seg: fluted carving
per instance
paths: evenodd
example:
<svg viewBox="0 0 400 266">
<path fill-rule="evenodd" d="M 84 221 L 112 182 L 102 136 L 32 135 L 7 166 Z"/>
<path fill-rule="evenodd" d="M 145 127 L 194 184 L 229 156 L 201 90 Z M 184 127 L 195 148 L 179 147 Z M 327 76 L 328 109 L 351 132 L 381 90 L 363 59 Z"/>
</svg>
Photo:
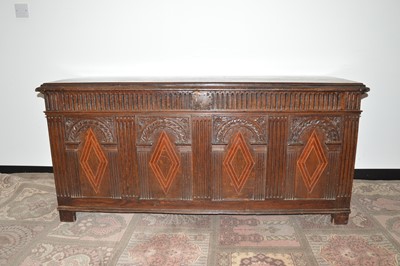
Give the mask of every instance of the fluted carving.
<svg viewBox="0 0 400 266">
<path fill-rule="evenodd" d="M 212 155 L 211 149 L 212 149 L 211 143 L 212 141 L 211 133 L 212 129 L 211 124 L 212 126 L 211 118 L 207 116 L 193 116 L 192 119 L 192 125 L 193 139 L 192 143 L 193 173 L 193 179 L 194 199 L 209 199 L 211 196 L 212 180 L 211 161 L 210 159 Z"/>
<path fill-rule="evenodd" d="M 118 138 L 118 156 L 117 160 L 118 168 L 118 174 L 122 177 L 120 178 L 121 196 L 124 198 L 137 197 L 140 195 L 139 190 L 138 163 L 136 143 L 136 133 L 135 116 L 117 116 L 116 119 L 116 130 Z"/>
<path fill-rule="evenodd" d="M 287 145 L 288 131 L 288 116 L 270 116 L 268 124 L 269 139 L 267 162 L 266 169 L 267 173 L 266 188 L 266 198 L 284 198 L 284 186 L 286 182 L 287 174 L 286 168 L 287 156 L 286 149 Z"/>
<path fill-rule="evenodd" d="M 356 150 L 358 130 L 359 115 L 346 115 L 344 119 L 344 124 L 343 143 L 342 152 L 341 156 L 346 160 L 342 160 L 339 173 L 340 176 L 337 196 L 340 197 L 351 198 L 352 182 L 354 174 L 354 169 L 356 154 Z"/>
<path fill-rule="evenodd" d="M 244 111 L 248 110 L 255 111 L 294 111 L 298 112 L 303 111 L 356 111 L 360 109 L 361 96 L 361 92 L 343 92 L 343 93 L 324 91 L 316 92 L 311 89 L 300 91 L 272 91 L 256 88 L 248 85 L 246 89 L 228 88 L 221 89 L 207 86 L 201 90 L 191 90 L 186 88 L 182 88 L 178 91 L 169 91 L 153 89 L 152 91 L 141 91 L 139 87 L 132 85 L 132 90 L 121 92 L 123 91 L 84 91 L 77 93 L 72 91 L 60 93 L 61 92 L 47 92 L 45 96 L 46 104 L 46 110 L 50 111 L 85 112 L 114 111 L 112 112 L 127 111 L 147 111 L 204 110 L 240 110 Z"/>
</svg>

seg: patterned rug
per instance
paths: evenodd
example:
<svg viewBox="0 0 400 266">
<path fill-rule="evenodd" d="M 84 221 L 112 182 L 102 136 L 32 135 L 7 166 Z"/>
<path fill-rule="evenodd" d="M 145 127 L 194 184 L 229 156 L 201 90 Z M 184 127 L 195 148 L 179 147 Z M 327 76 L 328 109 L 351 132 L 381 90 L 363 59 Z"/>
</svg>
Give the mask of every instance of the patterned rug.
<svg viewBox="0 0 400 266">
<path fill-rule="evenodd" d="M 52 174 L 0 174 L 0 265 L 160 265 L 164 266 L 187 265 L 265 265 L 293 266 L 304 265 L 379 265 L 386 266 L 400 264 L 400 181 L 355 181 L 351 217 L 348 225 L 335 226 L 331 224 L 329 215 L 281 216 L 180 215 L 81 213 L 77 213 L 77 221 L 73 223 L 60 223 L 56 209 L 56 199 Z"/>
</svg>

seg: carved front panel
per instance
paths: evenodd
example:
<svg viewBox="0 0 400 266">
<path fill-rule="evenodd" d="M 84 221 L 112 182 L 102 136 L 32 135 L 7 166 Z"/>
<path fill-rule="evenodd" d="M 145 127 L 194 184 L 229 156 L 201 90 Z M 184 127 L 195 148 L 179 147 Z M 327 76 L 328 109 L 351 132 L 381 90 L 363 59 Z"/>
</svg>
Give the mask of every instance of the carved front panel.
<svg viewBox="0 0 400 266">
<path fill-rule="evenodd" d="M 156 116 L 138 116 L 136 121 L 138 129 L 136 141 L 139 159 L 138 167 L 139 171 L 140 195 L 141 199 L 192 199 L 192 181 L 191 142 L 190 117 L 186 116 L 182 117 L 168 116 L 164 117 Z"/>
<path fill-rule="evenodd" d="M 255 162 L 252 154 L 249 147 L 246 142 L 242 134 L 239 131 L 232 139 L 231 143 L 227 150 L 225 157 L 223 161 L 223 167 L 227 174 L 230 179 L 230 183 L 238 194 L 240 194 L 244 186 L 249 180 L 250 175 L 254 167 Z"/>
<path fill-rule="evenodd" d="M 297 169 L 299 170 L 301 178 L 307 189 L 307 191 L 311 193 L 314 189 L 326 168 L 328 163 L 326 153 L 318 136 L 318 135 L 315 129 L 309 138 L 307 143 L 301 153 L 297 162 Z"/>
<path fill-rule="evenodd" d="M 290 182 L 287 187 L 286 196 L 287 199 L 303 198 L 312 199 L 334 199 L 336 196 L 336 184 L 338 180 L 337 170 L 340 163 L 339 159 L 342 137 L 342 121 L 341 117 L 331 117 L 305 116 L 303 117 L 294 117 L 291 121 L 291 127 L 289 140 L 288 153 L 289 158 L 288 163 L 288 168 L 290 171 Z"/>
<path fill-rule="evenodd" d="M 67 172 L 72 184 L 71 191 L 71 197 L 97 197 L 116 198 L 120 197 L 120 191 L 119 178 L 116 174 L 117 162 L 116 158 L 117 154 L 116 137 L 114 130 L 114 118 L 110 117 L 89 117 L 83 118 L 79 117 L 67 117 L 65 120 L 65 130 L 66 154 L 68 162 Z"/>
<path fill-rule="evenodd" d="M 266 118 L 262 116 L 213 116 L 213 157 L 214 191 L 213 199 L 218 200 L 258 200 L 263 199 L 265 192 L 265 159 L 267 139 Z"/>
<path fill-rule="evenodd" d="M 176 177 L 179 170 L 182 166 L 180 158 L 176 150 L 175 145 L 171 141 L 167 134 L 163 131 L 162 131 L 155 146 L 150 158 L 149 165 L 160 186 L 165 194 L 168 194 L 170 188 Z"/>
<path fill-rule="evenodd" d="M 104 151 L 98 141 L 91 127 L 87 131 L 81 152 L 79 161 L 82 171 L 84 181 L 88 181 L 95 193 L 99 193 L 105 172 L 106 172 L 108 164 L 109 163 Z"/>
</svg>

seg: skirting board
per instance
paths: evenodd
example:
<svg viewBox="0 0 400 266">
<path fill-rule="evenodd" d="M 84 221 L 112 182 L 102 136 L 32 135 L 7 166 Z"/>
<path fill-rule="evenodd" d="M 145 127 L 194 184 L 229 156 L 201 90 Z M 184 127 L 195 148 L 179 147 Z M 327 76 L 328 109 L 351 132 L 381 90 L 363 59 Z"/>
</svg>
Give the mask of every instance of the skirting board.
<svg viewBox="0 0 400 266">
<path fill-rule="evenodd" d="M 355 169 L 355 173 L 354 177 L 355 179 L 374 180 L 400 180 L 400 169 L 388 169 Z M 39 173 L 43 172 L 48 173 L 52 173 L 54 169 L 50 166 L 0 166 L 0 173 Z"/>
<path fill-rule="evenodd" d="M 53 173 L 53 167 L 51 166 L 22 166 L 16 165 L 18 166 L 12 165 L 8 165 L 6 166 L 0 165 L 0 173 L 8 173 L 6 174 L 15 173 Z"/>
<path fill-rule="evenodd" d="M 384 168 L 386 169 L 355 169 L 355 174 L 354 179 L 375 180 L 400 180 L 400 169 L 390 169 Z"/>
</svg>

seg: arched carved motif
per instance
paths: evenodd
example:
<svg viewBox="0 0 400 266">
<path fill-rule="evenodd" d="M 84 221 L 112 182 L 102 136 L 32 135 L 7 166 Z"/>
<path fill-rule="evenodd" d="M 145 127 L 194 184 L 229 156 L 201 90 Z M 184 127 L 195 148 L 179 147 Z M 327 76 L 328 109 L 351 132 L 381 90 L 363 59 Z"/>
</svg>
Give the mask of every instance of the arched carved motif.
<svg viewBox="0 0 400 266">
<path fill-rule="evenodd" d="M 81 141 L 81 137 L 87 130 L 91 128 L 97 137 L 100 143 L 115 143 L 115 137 L 113 131 L 113 118 L 105 118 L 97 119 L 99 118 L 87 119 L 82 120 L 75 118 L 66 118 L 66 142 L 73 142 L 78 143 Z"/>
<path fill-rule="evenodd" d="M 214 143 L 224 144 L 228 143 L 233 134 L 240 128 L 241 128 L 250 133 L 247 139 L 250 143 L 263 144 L 267 142 L 266 123 L 265 117 L 246 117 L 224 116 L 214 117 L 213 123 L 214 133 Z"/>
<path fill-rule="evenodd" d="M 342 119 L 339 117 L 323 117 L 325 118 L 317 117 L 296 117 L 292 119 L 290 134 L 289 144 L 303 144 L 301 140 L 301 136 L 307 131 L 316 128 L 324 132 L 325 136 L 325 141 L 327 144 L 332 143 L 337 143 L 341 141 L 341 133 L 340 135 L 341 127 L 341 123 Z"/>
<path fill-rule="evenodd" d="M 139 144 L 152 145 L 155 141 L 156 133 L 161 131 L 165 131 L 171 133 L 175 138 L 175 143 L 180 144 L 190 144 L 190 134 L 189 117 L 139 117 L 138 120 L 139 131 L 138 132 L 138 140 Z"/>
</svg>

